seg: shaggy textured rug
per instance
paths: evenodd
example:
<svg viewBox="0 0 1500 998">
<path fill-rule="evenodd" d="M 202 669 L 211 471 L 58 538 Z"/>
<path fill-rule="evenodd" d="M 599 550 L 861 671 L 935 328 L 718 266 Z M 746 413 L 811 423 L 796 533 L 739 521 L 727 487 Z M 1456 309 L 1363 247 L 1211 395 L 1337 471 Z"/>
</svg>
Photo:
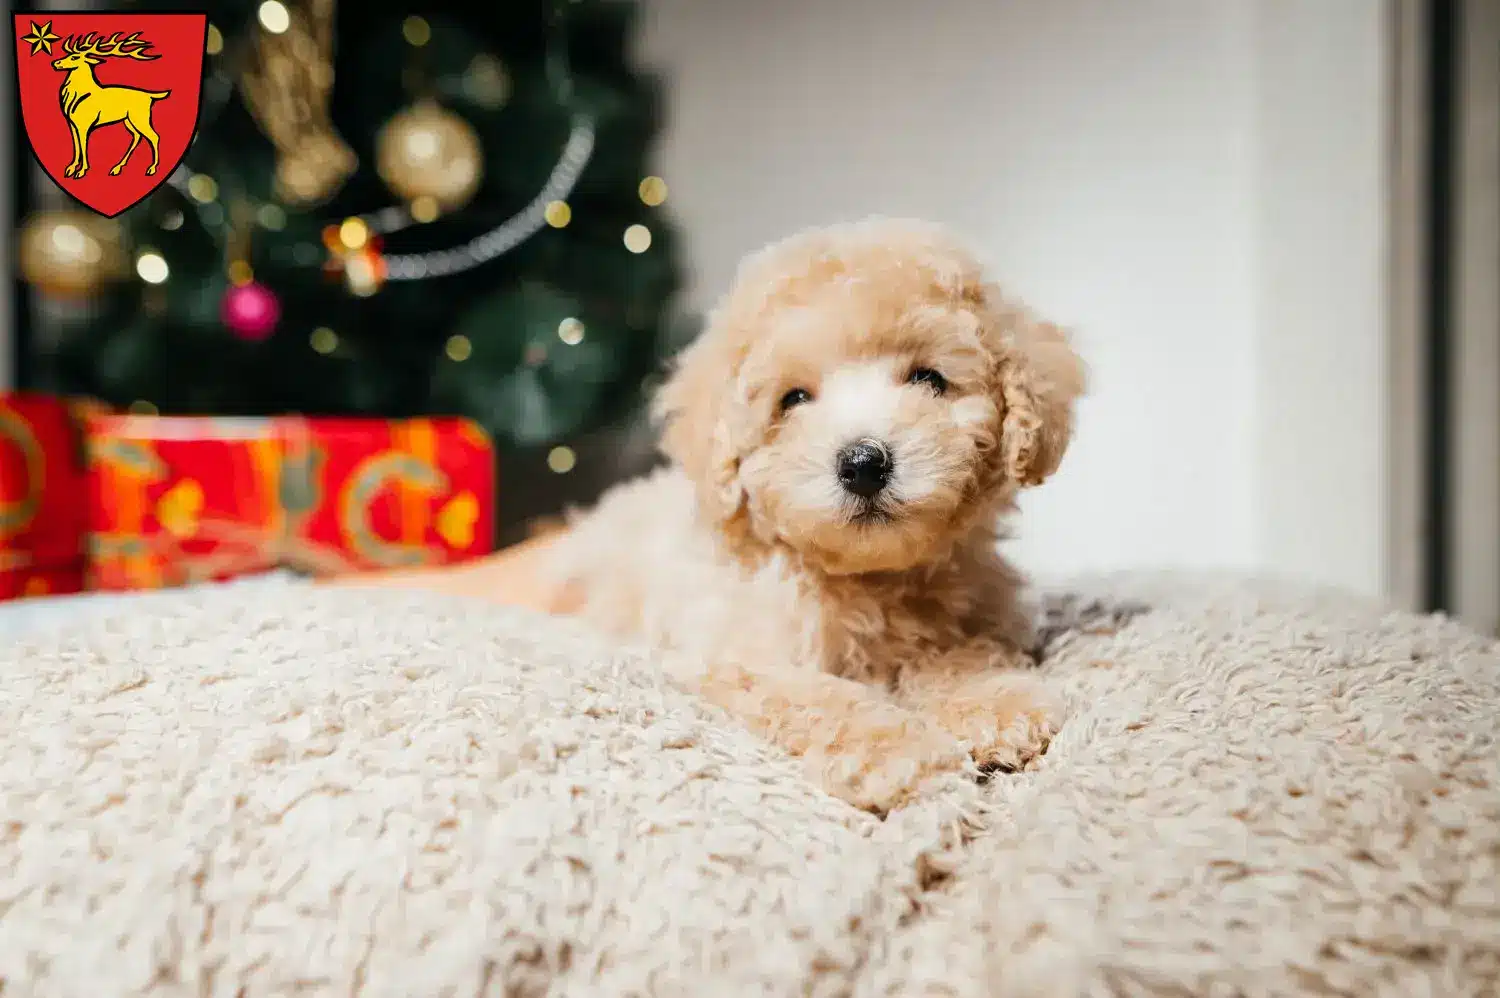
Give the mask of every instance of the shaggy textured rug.
<svg viewBox="0 0 1500 998">
<path fill-rule="evenodd" d="M 1056 742 L 1031 771 L 978 783 L 957 779 L 883 822 L 821 794 L 788 761 L 661 681 L 648 658 L 604 646 L 573 624 L 441 597 L 346 590 L 203 591 L 54 635 L 12 641 L 0 654 L 0 984 L 5 998 L 602 995 L 1078 996 L 1203 995 L 1493 996 L 1500 992 L 1500 667 L 1496 644 L 1445 620 L 1390 613 L 1336 595 L 1245 583 L 1135 579 L 1100 582 L 1050 599 L 1042 630 L 1044 667 L 1065 691 L 1068 717 Z"/>
</svg>

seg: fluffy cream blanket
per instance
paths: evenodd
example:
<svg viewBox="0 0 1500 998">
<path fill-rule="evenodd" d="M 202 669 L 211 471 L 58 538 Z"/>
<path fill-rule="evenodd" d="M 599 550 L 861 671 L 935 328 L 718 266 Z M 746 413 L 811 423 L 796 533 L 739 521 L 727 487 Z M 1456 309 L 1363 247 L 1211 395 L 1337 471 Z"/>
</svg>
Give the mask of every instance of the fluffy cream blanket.
<svg viewBox="0 0 1500 998">
<path fill-rule="evenodd" d="M 660 681 L 649 659 L 603 646 L 571 623 L 431 595 L 304 589 L 200 594 L 0 652 L 0 986 L 5 998 L 585 995 L 1172 996 L 1288 995 L 1495 996 L 1500 989 L 1500 673 L 1496 644 L 1444 620 L 1390 613 L 1333 595 L 1247 584 L 1138 579 L 1100 583 L 1049 601 L 1043 666 L 1067 692 L 1068 721 L 1035 770 L 978 785 L 959 780 L 883 822 L 818 793 L 789 762 Z"/>
</svg>

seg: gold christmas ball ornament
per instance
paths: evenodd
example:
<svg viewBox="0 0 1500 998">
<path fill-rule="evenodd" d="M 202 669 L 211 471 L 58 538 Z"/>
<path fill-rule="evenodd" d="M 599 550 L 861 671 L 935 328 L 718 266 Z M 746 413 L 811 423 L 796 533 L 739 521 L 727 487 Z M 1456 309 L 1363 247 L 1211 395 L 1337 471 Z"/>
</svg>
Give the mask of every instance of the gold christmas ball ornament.
<svg viewBox="0 0 1500 998">
<path fill-rule="evenodd" d="M 399 113 L 382 127 L 376 139 L 377 170 L 387 186 L 404 201 L 411 202 L 428 197 L 443 211 L 450 211 L 467 203 L 479 186 L 483 172 L 483 154 L 479 139 L 472 128 L 463 118 L 431 101 L 423 101 Z"/>
<path fill-rule="evenodd" d="M 39 212 L 25 222 L 20 233 L 18 249 L 18 266 L 22 278 L 44 294 L 66 298 L 87 298 L 98 292 L 105 283 L 121 279 L 129 268 L 122 227 L 115 221 L 84 212 L 61 210 Z"/>
</svg>

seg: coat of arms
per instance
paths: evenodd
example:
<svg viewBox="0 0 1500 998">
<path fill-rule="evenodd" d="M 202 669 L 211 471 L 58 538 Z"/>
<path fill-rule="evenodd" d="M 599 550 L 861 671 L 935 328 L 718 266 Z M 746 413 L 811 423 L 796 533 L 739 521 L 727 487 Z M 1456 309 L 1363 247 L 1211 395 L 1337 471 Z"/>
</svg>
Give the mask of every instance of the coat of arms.
<svg viewBox="0 0 1500 998">
<path fill-rule="evenodd" d="M 13 14 L 19 100 L 26 135 L 42 168 L 62 189 L 84 205 L 112 218 L 145 198 L 175 170 L 193 140 L 199 112 L 207 17 L 202 13 L 142 14 L 49 11 L 44 14 Z"/>
</svg>

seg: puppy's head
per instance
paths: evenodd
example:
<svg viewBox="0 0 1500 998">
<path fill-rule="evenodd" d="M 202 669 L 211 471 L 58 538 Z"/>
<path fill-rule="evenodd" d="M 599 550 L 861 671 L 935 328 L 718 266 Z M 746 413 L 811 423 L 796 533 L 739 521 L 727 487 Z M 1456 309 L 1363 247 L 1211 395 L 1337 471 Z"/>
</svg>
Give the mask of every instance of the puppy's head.
<svg viewBox="0 0 1500 998">
<path fill-rule="evenodd" d="M 701 511 L 739 554 L 781 545 L 835 574 L 903 570 L 944 555 L 955 541 L 999 515 L 1022 487 L 1040 483 L 1057 468 L 1070 438 L 1073 402 L 1083 389 L 1084 369 L 1060 330 L 1003 299 L 968 252 L 936 228 L 915 222 L 874 220 L 798 234 L 747 259 L 701 336 L 685 350 L 657 399 L 657 412 L 665 421 L 663 447 L 695 483 Z"/>
</svg>

